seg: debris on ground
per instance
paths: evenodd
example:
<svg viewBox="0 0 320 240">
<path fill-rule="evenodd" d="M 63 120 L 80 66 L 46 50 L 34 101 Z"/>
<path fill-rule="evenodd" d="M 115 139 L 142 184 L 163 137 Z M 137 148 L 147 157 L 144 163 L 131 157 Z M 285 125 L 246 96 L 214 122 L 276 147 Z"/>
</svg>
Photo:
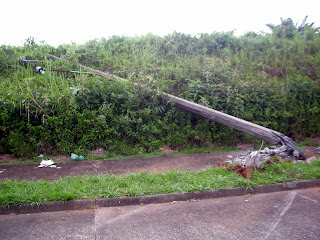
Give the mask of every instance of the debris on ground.
<svg viewBox="0 0 320 240">
<path fill-rule="evenodd" d="M 312 157 L 308 159 L 305 161 L 301 161 L 300 155 L 298 151 L 290 149 L 289 147 L 284 145 L 285 146 L 273 146 L 267 147 L 262 150 L 256 150 L 248 149 L 246 153 L 244 155 L 240 156 L 233 157 L 230 155 L 227 156 L 228 159 L 224 160 L 226 164 L 233 164 L 238 165 L 242 168 L 244 169 L 247 167 L 254 167 L 259 168 L 261 164 L 273 158 L 271 157 L 279 157 L 285 160 L 285 161 L 289 161 L 295 163 L 299 162 L 310 163 L 314 160 L 316 159 L 316 157 Z M 320 148 L 317 148 L 317 154 L 320 154 Z M 238 171 L 240 175 L 245 175 Z"/>
<path fill-rule="evenodd" d="M 1 169 L 0 172 L 1 173 L 5 172 L 7 169 Z"/>
<path fill-rule="evenodd" d="M 306 160 L 302 161 L 298 150 L 293 150 L 289 147 L 284 145 L 282 146 L 273 146 L 267 147 L 261 150 L 254 150 L 251 148 L 247 149 L 246 153 L 242 155 L 238 156 L 227 155 L 227 159 L 224 161 L 225 167 L 226 165 L 227 170 L 235 172 L 241 176 L 248 179 L 252 179 L 252 174 L 253 168 L 259 168 L 263 162 L 270 163 L 276 163 L 280 162 L 280 158 L 287 162 L 297 163 L 301 162 L 310 164 L 313 161 L 317 159 L 315 156 L 311 157 Z"/>
<path fill-rule="evenodd" d="M 81 156 L 76 155 L 78 154 L 71 153 L 71 159 L 74 160 L 84 160 L 84 158 L 81 154 Z"/>
<path fill-rule="evenodd" d="M 96 148 L 98 149 L 91 151 L 91 154 L 94 154 L 100 156 L 104 155 L 104 149 L 100 148 Z"/>
<path fill-rule="evenodd" d="M 315 160 L 316 160 L 316 157 L 314 156 L 309 158 L 305 161 L 310 164 Z"/>
<path fill-rule="evenodd" d="M 175 151 L 171 149 L 169 145 L 164 145 L 159 149 L 162 151 L 167 155 L 171 153 L 171 152 L 175 152 Z"/>
<path fill-rule="evenodd" d="M 320 147 L 319 147 L 317 148 L 316 149 L 316 154 L 320 154 Z"/>
<path fill-rule="evenodd" d="M 43 160 L 41 161 L 39 166 L 37 167 L 40 168 L 47 167 L 60 169 L 62 167 L 57 167 L 54 163 L 54 161 L 50 159 L 46 160 Z"/>
</svg>

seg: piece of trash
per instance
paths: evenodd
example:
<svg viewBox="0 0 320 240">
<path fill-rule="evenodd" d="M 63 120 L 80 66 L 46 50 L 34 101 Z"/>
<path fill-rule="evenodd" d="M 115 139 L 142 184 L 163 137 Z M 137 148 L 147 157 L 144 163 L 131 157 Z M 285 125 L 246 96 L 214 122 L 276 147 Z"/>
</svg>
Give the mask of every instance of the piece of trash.
<svg viewBox="0 0 320 240">
<path fill-rule="evenodd" d="M 5 172 L 7 169 L 1 169 L 0 172 L 1 173 Z"/>
<path fill-rule="evenodd" d="M 79 156 L 77 154 L 71 153 L 71 159 L 74 160 L 78 159 Z"/>
<path fill-rule="evenodd" d="M 37 157 L 41 158 L 45 155 L 41 154 Z"/>
<path fill-rule="evenodd" d="M 309 158 L 305 161 L 310 164 L 315 160 L 316 160 L 316 157 L 314 156 Z"/>
<path fill-rule="evenodd" d="M 40 163 L 40 165 L 47 166 L 53 165 L 54 164 L 53 160 L 49 159 L 47 160 L 42 160 Z"/>
<path fill-rule="evenodd" d="M 199 200 L 194 198 L 193 199 L 189 199 L 188 202 L 199 202 Z"/>
<path fill-rule="evenodd" d="M 81 154 L 81 156 L 76 155 L 78 154 L 71 153 L 71 159 L 74 160 L 84 160 L 84 158 Z"/>
<path fill-rule="evenodd" d="M 39 74 L 44 74 L 45 72 L 43 68 L 39 66 L 38 67 L 37 65 L 36 70 Z"/>
<path fill-rule="evenodd" d="M 54 163 L 54 161 L 50 159 L 46 160 L 43 160 L 41 161 L 39 166 L 37 167 L 40 168 L 47 167 L 60 169 L 62 167 L 57 167 Z"/>
</svg>

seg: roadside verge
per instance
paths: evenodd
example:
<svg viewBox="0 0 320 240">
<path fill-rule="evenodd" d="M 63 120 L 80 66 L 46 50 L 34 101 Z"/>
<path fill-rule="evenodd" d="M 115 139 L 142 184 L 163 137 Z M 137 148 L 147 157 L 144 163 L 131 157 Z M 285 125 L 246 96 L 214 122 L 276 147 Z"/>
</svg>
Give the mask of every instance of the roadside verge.
<svg viewBox="0 0 320 240">
<path fill-rule="evenodd" d="M 211 191 L 201 191 L 190 193 L 180 193 L 166 194 L 131 197 L 96 199 L 73 200 L 69 201 L 60 201 L 46 202 L 39 205 L 33 204 L 17 205 L 13 205 L 9 207 L 0 207 L 0 215 L 13 214 L 22 214 L 46 212 L 65 211 L 73 210 L 92 209 L 103 207 L 110 207 L 132 205 L 152 204 L 179 201 L 184 201 L 202 199 L 229 197 L 246 195 L 251 194 L 256 194 L 276 192 L 298 189 L 303 189 L 316 187 L 320 187 L 320 178 L 315 180 L 296 181 L 292 182 L 280 183 L 268 185 L 258 185 L 248 189 L 242 188 L 230 188 Z"/>
</svg>

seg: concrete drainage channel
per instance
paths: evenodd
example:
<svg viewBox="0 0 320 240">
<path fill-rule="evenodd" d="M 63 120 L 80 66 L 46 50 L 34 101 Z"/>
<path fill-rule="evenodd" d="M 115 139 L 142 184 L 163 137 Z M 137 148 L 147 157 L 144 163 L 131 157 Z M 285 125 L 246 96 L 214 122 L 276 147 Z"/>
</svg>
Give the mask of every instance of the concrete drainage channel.
<svg viewBox="0 0 320 240">
<path fill-rule="evenodd" d="M 45 212 L 64 211 L 74 210 L 91 209 L 102 207 L 111 207 L 133 205 L 153 204 L 160 203 L 166 203 L 176 201 L 185 201 L 205 199 L 227 197 L 241 196 L 251 194 L 258 194 L 292 190 L 299 189 L 303 189 L 316 187 L 320 187 L 320 179 L 315 180 L 309 180 L 275 184 L 269 185 L 262 185 L 254 186 L 250 189 L 240 188 L 235 188 L 223 189 L 212 191 L 205 191 L 190 193 L 179 193 L 155 195 L 135 197 L 101 199 L 73 200 L 64 202 L 60 201 L 54 202 L 48 202 L 38 205 L 27 204 L 20 206 L 0 207 L 0 215 L 13 214 L 21 214 Z"/>
</svg>

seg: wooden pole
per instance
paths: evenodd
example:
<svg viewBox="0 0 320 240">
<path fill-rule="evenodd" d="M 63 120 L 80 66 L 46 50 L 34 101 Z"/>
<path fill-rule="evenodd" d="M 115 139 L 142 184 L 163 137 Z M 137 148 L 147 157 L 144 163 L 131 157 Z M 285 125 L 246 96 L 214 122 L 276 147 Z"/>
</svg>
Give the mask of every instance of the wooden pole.
<svg viewBox="0 0 320 240">
<path fill-rule="evenodd" d="M 36 60 L 22 60 L 23 63 L 28 63 L 35 64 L 40 62 L 42 61 Z"/>
<path fill-rule="evenodd" d="M 181 98 L 177 97 L 173 95 L 162 92 L 163 95 L 168 101 L 173 102 L 175 106 L 181 109 L 188 111 L 219 123 L 237 130 L 251 135 L 255 137 L 275 145 L 285 145 L 289 147 L 293 150 L 297 150 L 302 158 L 305 158 L 304 154 L 298 149 L 294 145 L 290 138 L 281 133 L 264 127 L 247 121 L 218 111 L 201 105 Z M 81 65 L 79 65 L 83 68 L 94 72 L 98 74 L 107 78 L 112 81 L 115 80 L 127 81 L 128 80 L 104 72 Z M 49 56 L 54 60 L 62 60 L 55 56 Z M 134 83 L 135 87 L 139 84 Z"/>
<path fill-rule="evenodd" d="M 164 93 L 164 97 L 170 101 L 174 102 L 175 106 L 185 110 L 222 124 L 224 125 L 240 131 L 246 133 L 263 140 L 272 144 L 276 144 L 282 143 L 276 135 L 278 134 L 281 135 L 281 133 L 272 130 L 264 127 L 244 120 L 218 111 L 184 99 L 168 94 Z"/>
</svg>

